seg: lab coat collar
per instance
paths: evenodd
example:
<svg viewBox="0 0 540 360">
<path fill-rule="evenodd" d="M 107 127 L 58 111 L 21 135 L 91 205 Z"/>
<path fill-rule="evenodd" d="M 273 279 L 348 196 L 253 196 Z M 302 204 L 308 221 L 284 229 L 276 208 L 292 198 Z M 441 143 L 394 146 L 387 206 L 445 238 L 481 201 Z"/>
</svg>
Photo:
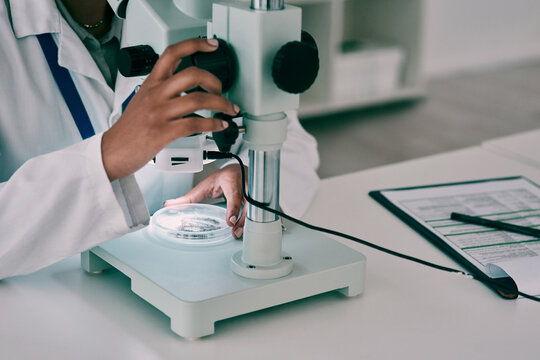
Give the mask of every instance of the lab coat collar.
<svg viewBox="0 0 540 360">
<path fill-rule="evenodd" d="M 12 22 L 14 33 L 17 38 L 22 38 L 31 35 L 35 35 L 45 33 L 56 33 L 60 32 L 61 16 L 57 8 L 54 0 L 42 0 L 38 1 L 32 0 L 9 0 L 11 13 Z"/>
<path fill-rule="evenodd" d="M 103 84 L 106 92 L 112 92 L 95 63 L 81 41 L 62 16 L 56 5 L 54 0 L 8 0 L 10 4 L 12 23 L 15 36 L 19 38 L 45 33 L 59 33 L 59 64 L 62 66 L 96 80 Z M 112 123 L 121 113 L 121 105 L 136 87 L 142 82 L 140 78 L 125 78 L 119 74 L 117 78 L 114 95 L 115 99 Z M 125 46 L 123 38 L 120 45 Z M 126 26 L 121 23 L 116 26 Z"/>
<path fill-rule="evenodd" d="M 94 79 L 108 88 L 108 86 L 98 67 L 93 60 L 82 42 L 60 13 L 56 5 L 55 0 L 9 0 L 10 2 L 12 23 L 15 36 L 18 38 L 45 33 L 58 33 L 58 45 L 59 49 L 58 56 L 58 61 L 59 65 L 66 68 L 71 71 L 79 73 L 84 76 Z"/>
<path fill-rule="evenodd" d="M 76 34 L 74 30 L 70 27 L 63 17 L 61 20 L 61 30 L 59 34 L 59 44 L 58 61 L 59 65 L 88 77 L 96 80 L 106 87 L 109 88 L 104 77 L 81 40 Z"/>
<path fill-rule="evenodd" d="M 122 112 L 122 105 L 123 103 L 139 85 L 141 85 L 143 81 L 143 77 L 125 77 L 118 72 L 115 87 L 115 94 L 114 109 L 112 117 L 109 121 L 110 125 L 119 118 Z M 122 47 L 129 46 L 126 42 L 125 37 L 121 41 L 120 46 Z M 125 33 L 125 21 L 123 24 L 123 33 Z"/>
</svg>

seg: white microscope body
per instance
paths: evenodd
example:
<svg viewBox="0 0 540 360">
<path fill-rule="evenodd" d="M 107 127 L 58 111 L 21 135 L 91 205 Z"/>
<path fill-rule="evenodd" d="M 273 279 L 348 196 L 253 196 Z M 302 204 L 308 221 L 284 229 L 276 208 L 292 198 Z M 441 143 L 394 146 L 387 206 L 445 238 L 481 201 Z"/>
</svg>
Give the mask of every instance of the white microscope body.
<svg viewBox="0 0 540 360">
<path fill-rule="evenodd" d="M 234 241 L 202 251 L 172 250 L 149 241 L 149 235 L 144 229 L 100 245 L 82 254 L 81 263 L 85 271 L 92 272 L 114 267 L 130 277 L 132 290 L 171 318 L 171 330 L 186 338 L 197 338 L 212 334 L 217 321 L 330 291 L 337 290 L 348 296 L 358 295 L 364 291 L 365 257 L 352 249 L 315 231 L 293 225 L 283 234 L 280 218 L 249 204 L 243 242 Z M 217 37 L 221 43 L 216 52 L 228 46 L 233 50 L 236 60 L 236 71 L 225 95 L 242 109 L 245 129 L 244 141 L 249 150 L 248 194 L 255 200 L 275 209 L 279 208 L 279 185 L 280 149 L 286 137 L 287 121 L 284 111 L 298 109 L 299 93 L 307 89 L 315 79 L 318 69 L 317 51 L 313 39 L 301 31 L 301 8 L 283 4 L 283 0 L 259 0 L 218 3 L 208 0 L 128 0 L 108 0 L 118 16 L 126 18 L 125 39 L 128 46 L 136 46 L 127 71 L 144 69 L 133 74 L 149 73 L 159 54 L 170 44 L 198 36 Z M 205 145 L 200 136 L 181 139 L 156 157 L 157 165 L 161 156 L 166 164 L 174 157 L 180 162 L 182 157 L 192 158 L 184 150 L 189 147 L 191 152 L 202 154 Z M 314 51 L 317 63 L 308 63 Z M 307 70 L 306 77 L 296 79 Z"/>
<path fill-rule="evenodd" d="M 274 78 L 288 76 L 284 57 L 291 56 L 280 50 L 284 45 L 296 42 L 296 46 L 301 46 L 301 8 L 286 5 L 281 1 L 264 1 L 217 3 L 206 0 L 130 0 L 126 15 L 126 41 L 129 46 L 146 45 L 159 55 L 169 45 L 192 37 L 203 36 L 224 40 L 233 50 L 236 55 L 237 76 L 226 96 L 244 111 L 243 120 L 246 131 L 244 140 L 249 150 L 248 194 L 254 199 L 275 209 L 279 208 L 279 184 L 280 150 L 286 137 L 287 119 L 284 111 L 297 109 L 299 105 L 299 94 L 285 91 L 276 85 Z M 244 277 L 264 279 L 285 276 L 292 271 L 293 263 L 291 257 L 281 252 L 282 234 L 281 220 L 275 215 L 248 204 L 248 212 L 244 233 L 244 251 L 234 255 L 232 262 L 234 271 Z M 205 135 L 201 134 L 176 141 L 157 155 L 155 160 L 157 169 L 177 171 L 201 171 L 203 162 L 202 149 L 206 146 Z M 288 59 L 296 62 L 307 61 L 317 62 L 310 67 L 316 70 L 311 76 L 314 81 L 318 67 L 318 57 L 311 59 Z M 113 1 L 117 10 L 123 2 Z"/>
<path fill-rule="evenodd" d="M 215 4 L 213 10 L 213 20 L 210 27 L 214 35 L 225 40 L 234 48 L 238 58 L 239 76 L 229 93 L 230 100 L 240 105 L 244 112 L 244 124 L 246 128 L 244 140 L 249 150 L 249 159 L 248 194 L 253 198 L 275 209 L 279 208 L 279 185 L 280 149 L 286 137 L 287 125 L 287 117 L 283 111 L 297 109 L 299 105 L 299 95 L 286 92 L 277 87 L 272 77 L 272 62 L 282 46 L 292 41 L 301 41 L 301 9 L 294 7 L 285 7 L 277 2 L 275 9 L 254 11 L 255 1 L 250 5 L 246 3 L 236 3 L 229 5 Z M 243 252 L 234 255 L 232 261 L 234 271 L 241 276 L 262 279 L 281 277 L 291 273 L 293 265 L 291 257 L 282 254 L 282 231 L 280 219 L 275 215 L 259 209 L 249 204 L 245 227 Z"/>
</svg>

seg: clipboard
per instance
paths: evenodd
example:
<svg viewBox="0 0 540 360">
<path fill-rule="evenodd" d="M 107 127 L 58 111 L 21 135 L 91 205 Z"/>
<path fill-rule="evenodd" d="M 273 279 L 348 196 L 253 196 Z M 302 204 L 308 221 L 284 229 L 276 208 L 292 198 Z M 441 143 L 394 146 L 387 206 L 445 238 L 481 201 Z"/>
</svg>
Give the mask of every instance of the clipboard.
<svg viewBox="0 0 540 360">
<path fill-rule="evenodd" d="M 517 299 L 517 284 L 509 275 L 494 277 L 487 273 L 475 258 L 471 259 L 470 254 L 455 245 L 452 241 L 448 240 L 453 234 L 441 234 L 437 227 L 432 225 L 436 220 L 426 220 L 405 205 L 403 200 L 396 201 L 396 198 L 407 198 L 408 194 L 432 196 L 443 195 L 449 190 L 448 196 L 455 196 L 467 198 L 467 196 L 478 195 L 477 190 L 482 194 L 483 190 L 501 188 L 507 184 L 523 185 L 525 189 L 530 191 L 540 198 L 540 188 L 537 184 L 522 176 L 506 177 L 437 184 L 410 187 L 376 190 L 368 193 L 376 201 L 425 238 L 441 250 L 446 253 L 471 273 L 485 281 L 491 289 L 504 298 L 509 299 Z M 466 224 L 458 224 L 452 225 L 451 220 L 442 218 L 440 220 L 442 224 L 446 221 L 448 228 Z M 429 201 L 433 198 L 412 199 L 416 201 Z M 519 209 L 513 212 L 533 211 L 529 209 Z M 495 232 L 500 230 L 483 230 L 483 232 L 491 231 Z M 510 185 L 509 190 L 514 190 Z M 500 244 L 502 249 L 505 244 Z M 459 193 L 463 188 L 463 194 Z M 537 212 L 540 214 L 540 207 Z M 460 201 L 456 200 L 456 204 Z"/>
</svg>

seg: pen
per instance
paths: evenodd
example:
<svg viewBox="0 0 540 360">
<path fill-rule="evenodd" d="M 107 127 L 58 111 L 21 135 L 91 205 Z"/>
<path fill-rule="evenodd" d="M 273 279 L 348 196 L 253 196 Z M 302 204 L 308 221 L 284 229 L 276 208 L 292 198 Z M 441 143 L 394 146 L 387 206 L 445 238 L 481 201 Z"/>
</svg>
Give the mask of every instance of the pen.
<svg viewBox="0 0 540 360">
<path fill-rule="evenodd" d="M 488 227 L 522 234 L 536 237 L 540 239 L 540 229 L 531 228 L 529 227 L 516 225 L 499 221 L 491 220 L 480 217 L 474 216 L 453 212 L 451 214 L 451 219 L 473 224 L 480 225 Z"/>
</svg>

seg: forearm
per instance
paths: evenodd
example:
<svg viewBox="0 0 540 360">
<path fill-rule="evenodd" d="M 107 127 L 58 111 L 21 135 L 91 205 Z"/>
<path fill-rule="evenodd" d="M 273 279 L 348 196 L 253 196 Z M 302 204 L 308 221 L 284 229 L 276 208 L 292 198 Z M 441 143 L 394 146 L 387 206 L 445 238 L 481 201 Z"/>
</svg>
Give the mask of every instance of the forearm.
<svg viewBox="0 0 540 360">
<path fill-rule="evenodd" d="M 59 151 L 36 157 L 23 164 L 0 189 L 0 202 L 5 210 L 0 213 L 0 278 L 32 272 L 67 257 L 88 249 L 104 241 L 118 237 L 147 223 L 148 216 L 144 202 L 133 179 L 120 180 L 115 185 L 116 191 L 108 179 L 103 167 L 100 149 L 102 136 L 97 135 L 92 138 Z M 128 197 L 124 192 L 131 192 Z"/>
</svg>

